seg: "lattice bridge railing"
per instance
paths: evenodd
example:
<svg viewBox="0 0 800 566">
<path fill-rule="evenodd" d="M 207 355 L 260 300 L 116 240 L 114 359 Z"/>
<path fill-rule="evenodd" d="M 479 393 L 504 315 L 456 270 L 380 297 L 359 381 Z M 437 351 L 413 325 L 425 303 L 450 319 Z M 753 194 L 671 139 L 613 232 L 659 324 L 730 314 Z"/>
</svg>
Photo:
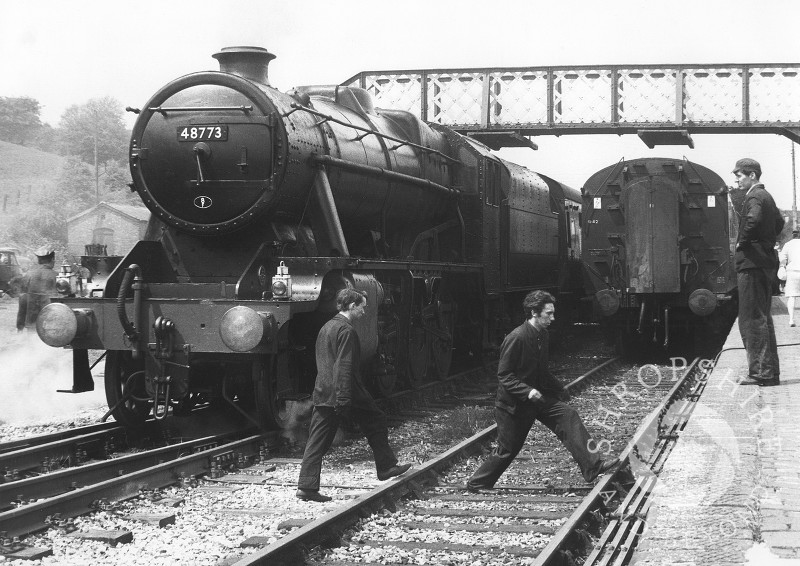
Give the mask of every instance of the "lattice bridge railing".
<svg viewBox="0 0 800 566">
<path fill-rule="evenodd" d="M 466 133 L 506 131 L 525 136 L 597 133 L 633 133 L 643 130 L 681 130 L 689 132 L 778 132 L 800 142 L 800 64 L 684 65 L 561 67 L 387 71 L 362 72 L 341 84 L 367 89 L 374 97 L 378 107 L 408 110 L 426 121 L 446 125 Z"/>
</svg>

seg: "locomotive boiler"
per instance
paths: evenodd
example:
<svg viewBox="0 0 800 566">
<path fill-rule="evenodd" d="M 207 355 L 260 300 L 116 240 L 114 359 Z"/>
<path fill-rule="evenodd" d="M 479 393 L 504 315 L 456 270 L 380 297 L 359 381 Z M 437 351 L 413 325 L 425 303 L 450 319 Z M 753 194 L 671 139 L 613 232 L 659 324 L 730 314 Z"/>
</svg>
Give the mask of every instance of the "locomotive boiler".
<svg viewBox="0 0 800 566">
<path fill-rule="evenodd" d="M 102 297 L 63 298 L 44 309 L 36 329 L 45 343 L 74 349 L 75 383 L 86 383 L 89 350 L 106 350 L 105 390 L 114 419 L 134 426 L 152 413 L 158 418 L 206 403 L 230 404 L 263 427 L 281 426 L 286 402 L 310 395 L 316 374 L 314 344 L 319 329 L 335 312 L 335 294 L 346 286 L 365 292 L 372 307 L 356 324 L 362 346 L 364 379 L 378 396 L 446 377 L 454 361 L 476 363 L 484 350 L 498 344 L 507 328 L 522 319 L 521 300 L 526 292 L 540 287 L 573 299 L 583 292 L 580 274 L 579 192 L 495 156 L 481 143 L 403 111 L 375 108 L 367 90 L 338 86 L 297 87 L 283 94 L 268 83 L 268 64 L 275 56 L 260 47 L 232 47 L 215 54 L 221 70 L 188 74 L 162 87 L 140 111 L 132 133 L 129 158 L 134 188 L 152 214 L 146 237 L 130 250 L 107 280 Z"/>
<path fill-rule="evenodd" d="M 604 320 L 612 326 L 621 353 L 628 353 L 639 341 L 657 343 L 667 349 L 674 334 L 691 335 L 697 331 L 708 333 L 725 324 L 736 286 L 733 252 L 736 236 L 736 224 L 725 184 L 717 174 L 707 168 L 684 159 L 644 158 L 618 162 L 593 174 L 583 187 L 583 260 L 587 294 L 594 294 L 596 306 Z"/>
</svg>

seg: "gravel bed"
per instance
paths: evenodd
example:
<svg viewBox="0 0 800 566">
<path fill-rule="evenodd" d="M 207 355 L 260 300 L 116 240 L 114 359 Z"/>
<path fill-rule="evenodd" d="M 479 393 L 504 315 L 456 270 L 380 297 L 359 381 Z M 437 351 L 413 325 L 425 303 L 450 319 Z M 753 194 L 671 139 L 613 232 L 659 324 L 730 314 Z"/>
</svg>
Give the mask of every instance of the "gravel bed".
<svg viewBox="0 0 800 566">
<path fill-rule="evenodd" d="M 500 546 L 516 546 L 535 549 L 546 543 L 549 537 L 540 533 L 470 532 L 460 531 L 452 532 L 444 530 L 412 529 L 399 530 L 394 528 L 397 520 L 414 521 L 430 520 L 431 517 L 401 513 L 371 520 L 362 526 L 361 530 L 350 539 L 349 549 L 359 548 L 358 543 L 366 542 L 372 540 L 412 542 L 430 542 L 475 545 Z"/>
<path fill-rule="evenodd" d="M 211 492 L 193 488 L 170 488 L 163 491 L 164 497 L 184 498 L 184 503 L 176 509 L 162 507 L 145 500 L 134 500 L 122 503 L 114 512 L 99 512 L 75 519 L 79 531 L 128 529 L 134 533 L 133 542 L 112 547 L 104 543 L 75 539 L 54 528 L 26 539 L 26 544 L 53 549 L 53 556 L 34 561 L 16 561 L 0 559 L 1 564 L 28 565 L 153 565 L 170 564 L 215 565 L 226 557 L 254 551 L 239 548 L 240 543 L 251 536 L 264 536 L 271 543 L 287 533 L 276 528 L 281 522 L 291 519 L 314 519 L 352 498 L 381 484 L 376 476 L 370 450 L 364 438 L 344 439 L 342 444 L 334 447 L 326 458 L 321 478 L 323 492 L 334 497 L 333 501 L 322 504 L 303 502 L 296 499 L 295 494 L 299 465 L 279 464 L 274 472 L 260 474 L 256 469 L 243 469 L 242 474 L 266 477 L 267 485 L 242 485 L 234 492 Z M 409 422 L 390 430 L 390 440 L 401 461 L 419 462 L 421 446 L 431 456 L 450 445 L 435 442 L 436 424 Z M 125 519 L 122 514 L 133 513 L 176 513 L 175 523 L 162 528 Z M 220 482 L 201 480 L 198 487 L 219 486 Z M 328 485 L 347 485 L 354 489 L 332 488 Z M 442 415 L 437 415 L 432 421 L 442 421 Z M 249 515 L 235 511 L 257 511 Z"/>
<path fill-rule="evenodd" d="M 457 524 L 534 525 L 560 527 L 567 519 L 542 520 L 479 516 L 472 518 L 429 516 L 418 508 L 442 508 L 492 511 L 513 509 L 522 511 L 522 505 L 514 505 L 514 496 L 501 491 L 497 498 L 480 501 L 444 501 L 433 498 L 423 501 L 410 500 L 402 503 L 396 514 L 384 513 L 365 519 L 344 538 L 345 544 L 327 553 L 317 548 L 312 555 L 315 560 L 368 561 L 383 563 L 434 564 L 531 564 L 535 559 L 507 554 L 490 555 L 477 549 L 473 552 L 434 552 L 430 548 L 370 547 L 366 542 L 371 540 L 407 542 L 432 542 L 471 545 L 517 546 L 527 550 L 541 550 L 547 543 L 550 535 L 539 533 L 487 533 L 459 531 L 408 529 L 400 523 L 414 521 Z M 612 455 L 619 453 L 638 426 L 639 419 L 644 417 L 664 393 L 663 389 L 645 389 L 630 397 L 625 407 L 613 405 L 614 395 L 607 392 L 620 380 L 620 372 L 615 372 L 617 377 L 602 379 L 599 387 L 571 401 L 595 439 L 608 438 Z M 526 448 L 501 478 L 497 487 L 534 485 L 587 486 L 574 462 L 555 436 L 546 427 L 534 425 L 529 435 Z M 443 477 L 442 482 L 449 485 L 463 485 L 484 458 L 478 457 L 457 462 Z M 553 511 L 569 510 L 566 505 L 550 503 L 532 506 L 525 505 L 524 510 Z M 623 378 L 632 392 L 638 374 L 638 366 L 628 366 Z M 576 498 L 565 502 L 573 507 L 580 501 Z M 608 419 L 609 411 L 615 411 L 616 418 Z"/>
<path fill-rule="evenodd" d="M 103 415 L 108 410 L 106 405 L 93 408 L 79 409 L 74 415 L 64 415 L 49 417 L 44 422 L 37 418 L 4 424 L 0 425 L 0 442 L 7 442 L 29 437 L 49 434 L 98 423 Z"/>
</svg>

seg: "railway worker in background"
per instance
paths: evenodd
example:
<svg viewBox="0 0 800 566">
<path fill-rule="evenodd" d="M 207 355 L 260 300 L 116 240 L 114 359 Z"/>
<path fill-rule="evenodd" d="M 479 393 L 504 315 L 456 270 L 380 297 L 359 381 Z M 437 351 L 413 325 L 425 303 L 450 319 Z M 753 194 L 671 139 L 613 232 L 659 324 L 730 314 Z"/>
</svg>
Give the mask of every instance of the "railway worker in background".
<svg viewBox="0 0 800 566">
<path fill-rule="evenodd" d="M 788 299 L 787 304 L 789 315 L 789 326 L 795 327 L 794 313 L 797 297 L 800 297 L 800 230 L 796 228 L 792 233 L 792 239 L 785 243 L 779 254 L 779 261 L 780 265 L 785 267 L 786 271 L 786 278 L 784 290 L 784 294 Z"/>
<path fill-rule="evenodd" d="M 28 270 L 24 275 L 22 280 L 17 319 L 17 327 L 18 331 L 35 326 L 38 315 L 42 308 L 50 302 L 50 297 L 56 294 L 56 281 L 57 275 L 54 270 L 55 256 L 55 251 L 44 245 L 33 253 L 37 256 L 37 265 Z"/>
<path fill-rule="evenodd" d="M 16 321 L 16 327 L 18 332 L 22 332 L 24 330 L 27 316 L 27 295 L 25 291 L 25 274 L 21 274 L 14 277 L 9 281 L 10 293 L 12 297 L 17 297 L 18 301 L 18 309 Z"/>
<path fill-rule="evenodd" d="M 590 449 L 594 444 L 577 411 L 567 404 L 568 394 L 564 387 L 548 370 L 549 340 L 548 326 L 554 321 L 555 299 L 549 292 L 538 290 L 528 294 L 522 305 L 529 319 L 508 334 L 502 343 L 498 368 L 498 390 L 495 405 L 495 415 L 498 427 L 497 447 L 466 483 L 468 491 L 475 492 L 492 488 L 520 451 L 535 420 L 539 420 L 553 432 L 569 451 L 580 468 L 585 481 L 591 482 L 620 463 L 616 457 L 605 462 L 597 452 Z"/>
<path fill-rule="evenodd" d="M 740 217 L 739 231 L 735 251 L 735 263 L 739 300 L 738 320 L 740 333 L 747 353 L 748 365 L 748 377 L 755 381 L 749 382 L 762 386 L 778 385 L 780 373 L 776 339 L 771 311 L 772 291 L 776 281 L 779 262 L 775 246 L 778 237 L 784 226 L 785 222 L 772 197 L 760 181 L 761 165 L 750 157 L 737 160 L 733 171 L 740 189 L 746 191 Z"/>
<path fill-rule="evenodd" d="M 312 397 L 313 407 L 309 435 L 301 466 L 296 496 L 303 501 L 327 502 L 332 498 L 319 493 L 322 458 L 330 448 L 342 419 L 349 418 L 358 424 L 365 435 L 374 455 L 378 479 L 383 481 L 404 473 L 412 466 L 408 464 L 400 465 L 388 442 L 388 429 L 385 416 L 363 385 L 360 374 L 360 342 L 352 322 L 362 317 L 368 307 L 366 297 L 356 290 L 345 288 L 338 292 L 336 299 L 338 313 L 322 327 L 316 341 L 316 354 L 317 376 Z"/>
</svg>

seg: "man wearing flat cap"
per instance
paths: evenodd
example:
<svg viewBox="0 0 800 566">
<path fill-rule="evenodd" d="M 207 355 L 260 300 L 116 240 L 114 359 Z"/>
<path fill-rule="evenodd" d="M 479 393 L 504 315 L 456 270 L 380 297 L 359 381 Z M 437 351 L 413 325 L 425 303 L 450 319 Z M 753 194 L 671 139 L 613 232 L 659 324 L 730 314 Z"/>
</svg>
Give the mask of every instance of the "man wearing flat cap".
<svg viewBox="0 0 800 566">
<path fill-rule="evenodd" d="M 739 301 L 738 317 L 740 333 L 747 353 L 748 365 L 748 376 L 752 383 L 762 386 L 778 385 L 780 373 L 777 345 L 771 312 L 772 289 L 777 276 L 778 256 L 775 247 L 777 238 L 784 226 L 785 222 L 772 197 L 760 181 L 761 165 L 753 159 L 744 158 L 737 161 L 733 172 L 740 189 L 746 191 L 741 213 L 735 255 Z"/>
<path fill-rule="evenodd" d="M 23 277 L 22 287 L 23 293 L 20 297 L 17 324 L 18 331 L 34 326 L 42 308 L 50 302 L 50 297 L 56 294 L 56 281 L 57 275 L 54 270 L 55 256 L 55 251 L 44 245 L 33 253 L 37 256 L 37 265 L 31 268 Z"/>
</svg>

